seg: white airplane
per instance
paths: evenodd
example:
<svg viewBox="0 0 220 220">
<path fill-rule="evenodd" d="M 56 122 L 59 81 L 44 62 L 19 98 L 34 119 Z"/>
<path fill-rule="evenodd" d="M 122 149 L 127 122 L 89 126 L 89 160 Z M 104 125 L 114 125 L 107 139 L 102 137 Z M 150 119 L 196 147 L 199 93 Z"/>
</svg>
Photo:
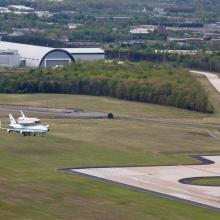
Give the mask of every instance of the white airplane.
<svg viewBox="0 0 220 220">
<path fill-rule="evenodd" d="M 21 109 L 21 114 L 22 116 L 17 119 L 17 121 L 19 124 L 26 125 L 33 125 L 37 123 L 40 123 L 40 119 L 36 118 L 30 118 L 25 116 L 22 110 Z"/>
<path fill-rule="evenodd" d="M 49 125 L 25 125 L 17 123 L 12 114 L 9 114 L 10 122 L 9 128 L 1 128 L 4 129 L 9 133 L 12 132 L 16 132 L 22 134 L 24 136 L 29 136 L 33 134 L 35 137 L 38 134 L 42 134 L 42 136 L 47 133 L 49 132 Z M 0 125 L 1 127 L 1 123 Z"/>
</svg>

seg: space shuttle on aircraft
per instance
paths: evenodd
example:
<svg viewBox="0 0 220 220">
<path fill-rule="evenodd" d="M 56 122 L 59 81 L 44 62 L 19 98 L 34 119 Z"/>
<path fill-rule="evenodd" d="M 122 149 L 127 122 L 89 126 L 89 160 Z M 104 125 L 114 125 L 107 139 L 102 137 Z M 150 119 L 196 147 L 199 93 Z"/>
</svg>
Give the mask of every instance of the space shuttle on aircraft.
<svg viewBox="0 0 220 220">
<path fill-rule="evenodd" d="M 0 122 L 0 124 L 0 128 L 6 130 L 8 133 L 15 132 L 22 134 L 24 136 L 29 136 L 33 135 L 36 136 L 37 134 L 41 134 L 42 136 L 47 133 L 49 132 L 49 125 L 39 125 L 35 124 L 35 125 L 26 124 L 21 124 L 17 122 L 16 121 L 12 115 L 13 114 L 9 114 L 10 124 L 8 128 L 2 128 L 1 126 L 2 126 Z"/>
<path fill-rule="evenodd" d="M 26 117 L 22 110 L 20 111 L 21 113 L 21 118 L 20 116 L 17 120 L 17 123 L 24 125 L 33 125 L 37 123 L 40 123 L 40 119 L 38 118 L 32 118 Z"/>
</svg>

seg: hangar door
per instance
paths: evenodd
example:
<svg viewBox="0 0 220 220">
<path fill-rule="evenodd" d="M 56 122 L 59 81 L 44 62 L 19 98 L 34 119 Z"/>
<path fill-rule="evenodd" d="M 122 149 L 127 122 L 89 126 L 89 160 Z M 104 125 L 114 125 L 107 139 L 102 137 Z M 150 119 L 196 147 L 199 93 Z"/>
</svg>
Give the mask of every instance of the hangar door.
<svg viewBox="0 0 220 220">
<path fill-rule="evenodd" d="M 56 50 L 52 51 L 45 56 L 41 62 L 40 67 L 53 67 L 59 65 L 63 65 L 67 64 L 71 62 L 73 58 L 69 54 L 64 51 L 60 50 Z"/>
<path fill-rule="evenodd" d="M 45 62 L 45 67 L 52 67 L 60 65 L 65 65 L 71 62 L 71 60 L 69 59 L 60 60 L 60 59 L 55 60 L 53 59 L 46 59 Z"/>
</svg>

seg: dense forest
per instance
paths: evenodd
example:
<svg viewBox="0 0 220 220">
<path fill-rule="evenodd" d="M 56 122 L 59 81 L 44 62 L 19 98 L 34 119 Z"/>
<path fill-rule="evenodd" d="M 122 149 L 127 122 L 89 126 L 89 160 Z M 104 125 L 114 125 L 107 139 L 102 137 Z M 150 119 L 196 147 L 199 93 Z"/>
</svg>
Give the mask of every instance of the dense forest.
<svg viewBox="0 0 220 220">
<path fill-rule="evenodd" d="M 22 71 L 17 73 L 9 72 L 0 74 L 0 92 L 5 93 L 35 93 L 39 92 L 46 93 L 57 93 L 78 94 L 82 94 L 100 96 L 108 96 L 127 100 L 166 105 L 197 111 L 213 113 L 213 107 L 209 102 L 207 94 L 195 78 L 184 69 L 176 69 L 168 65 L 156 65 L 152 63 L 140 63 L 136 64 L 127 62 L 123 63 L 112 62 L 108 63 L 102 61 L 100 62 L 76 63 L 69 66 L 61 67 L 53 69 L 32 69 L 26 72 Z"/>
<path fill-rule="evenodd" d="M 121 13 L 129 15 L 136 10 L 140 10 L 145 7 L 148 11 L 155 7 L 165 8 L 167 13 L 190 13 L 195 16 L 197 16 L 205 20 L 210 19 L 208 20 L 216 19 L 220 18 L 219 10 L 220 8 L 220 4 L 219 0 L 171 0 L 167 1 L 155 0 L 125 0 L 121 1 L 113 0 L 70 0 L 60 1 L 38 0 L 33 1 L 21 0 L 0 0 L 0 6 L 5 6 L 9 4 L 23 4 L 29 6 L 34 7 L 39 10 L 48 10 L 52 11 L 57 12 L 61 10 L 75 10 L 79 12 L 87 12 L 87 14 L 92 14 L 97 13 L 103 10 L 103 14 L 121 14 Z"/>
<path fill-rule="evenodd" d="M 108 50 L 106 51 L 106 55 L 108 59 L 115 59 L 128 60 L 133 62 L 148 61 L 158 63 L 168 63 L 172 64 L 176 66 L 180 66 L 193 69 L 205 70 L 215 72 L 220 72 L 220 53 L 218 52 L 214 52 L 210 54 L 208 53 L 201 52 L 195 55 L 181 55 L 165 53 L 156 53 L 152 51 L 150 52 L 146 52 L 135 50 L 123 49 L 113 50 Z"/>
</svg>

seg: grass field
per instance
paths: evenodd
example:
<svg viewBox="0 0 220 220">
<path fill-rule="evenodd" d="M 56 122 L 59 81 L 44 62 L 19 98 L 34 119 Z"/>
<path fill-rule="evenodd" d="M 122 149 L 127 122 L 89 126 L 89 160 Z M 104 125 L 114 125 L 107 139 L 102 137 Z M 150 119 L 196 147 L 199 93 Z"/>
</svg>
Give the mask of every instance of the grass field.
<svg viewBox="0 0 220 220">
<path fill-rule="evenodd" d="M 9 134 L 1 131 L 0 153 L 1 157 L 0 164 L 0 219 L 21 220 L 57 220 L 73 220 L 95 220 L 100 219 L 113 220 L 156 220 L 201 220 L 205 219 L 216 220 L 220 218 L 220 212 L 205 209 L 164 198 L 127 189 L 80 176 L 67 174 L 57 170 L 58 168 L 89 166 L 148 164 L 185 164 L 195 162 L 188 154 L 220 153 L 220 146 L 219 141 L 209 136 L 206 131 L 196 128 L 178 125 L 170 125 L 138 120 L 95 120 L 53 119 L 43 116 L 44 122 L 50 124 L 51 132 L 43 138 L 39 136 L 35 137 L 23 137 L 17 134 Z M 0 102 L 26 105 L 71 108 L 81 108 L 96 111 L 112 112 L 116 114 L 125 115 L 134 117 L 175 119 L 203 123 L 215 124 L 220 122 L 218 107 L 215 114 L 211 115 L 187 111 L 174 108 L 147 104 L 129 102 L 103 97 L 96 97 L 46 94 L 32 95 L 6 95 L 0 94 Z M 220 96 L 207 82 L 209 93 L 215 106 L 220 106 L 220 99 L 213 99 Z M 7 112 L 0 110 L 0 117 L 4 124 L 8 123 Z M 206 83 L 205 78 L 200 78 L 201 82 Z M 220 131 L 213 130 L 217 136 Z"/>
<path fill-rule="evenodd" d="M 192 182 L 192 184 L 199 185 L 208 186 L 206 185 L 211 186 L 220 186 L 220 177 L 214 177 L 216 178 L 212 177 L 214 178 L 202 178 L 194 179 Z"/>
</svg>

